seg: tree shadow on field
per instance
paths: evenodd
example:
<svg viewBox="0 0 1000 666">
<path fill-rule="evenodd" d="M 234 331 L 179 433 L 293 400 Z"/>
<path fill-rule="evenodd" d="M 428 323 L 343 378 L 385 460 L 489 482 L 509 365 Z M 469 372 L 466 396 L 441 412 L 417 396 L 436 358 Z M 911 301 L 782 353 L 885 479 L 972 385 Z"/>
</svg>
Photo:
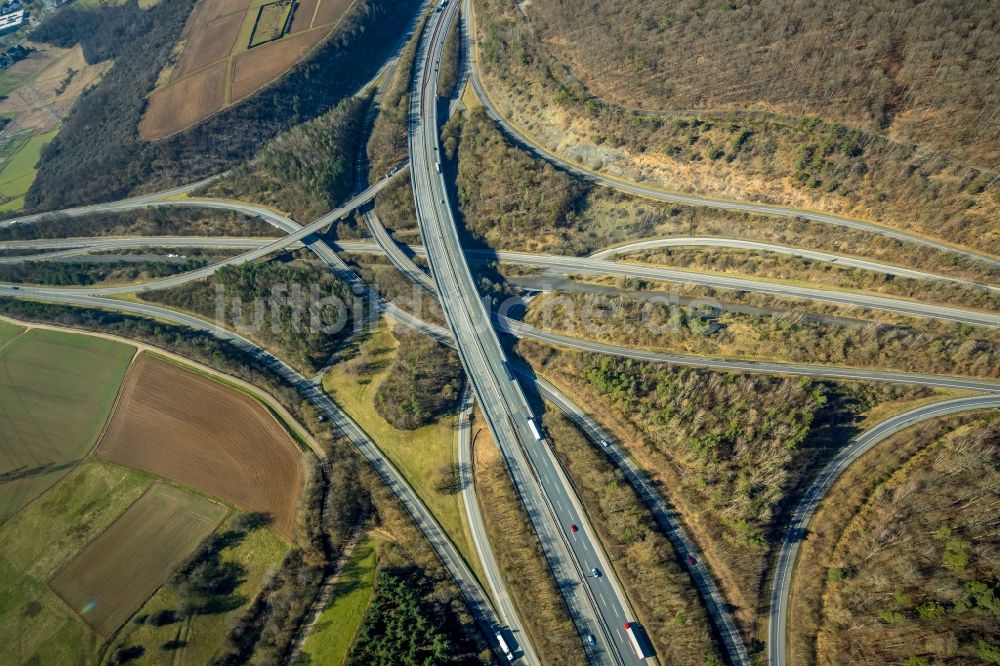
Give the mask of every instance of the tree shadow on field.
<svg viewBox="0 0 1000 666">
<path fill-rule="evenodd" d="M 181 601 L 181 613 L 185 615 L 225 613 L 238 608 L 248 601 L 246 597 L 235 592 L 246 581 L 247 568 L 238 562 L 223 560 L 223 552 L 241 544 L 251 532 L 267 527 L 273 523 L 273 517 L 267 513 L 256 512 L 238 515 L 232 519 L 226 529 L 209 536 L 184 564 L 173 575 L 170 580 L 177 588 Z"/>
</svg>

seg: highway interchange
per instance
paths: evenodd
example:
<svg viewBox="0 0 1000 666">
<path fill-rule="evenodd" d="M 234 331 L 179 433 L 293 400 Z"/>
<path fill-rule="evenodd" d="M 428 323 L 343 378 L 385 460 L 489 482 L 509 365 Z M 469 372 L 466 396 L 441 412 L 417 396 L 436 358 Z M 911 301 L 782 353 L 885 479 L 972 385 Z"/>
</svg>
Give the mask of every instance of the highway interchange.
<svg viewBox="0 0 1000 666">
<path fill-rule="evenodd" d="M 61 259 L 84 253 L 140 247 L 240 249 L 246 252 L 194 271 L 136 285 L 74 289 L 0 285 L 0 295 L 130 312 L 209 332 L 252 353 L 314 403 L 365 456 L 407 508 L 449 570 L 487 636 L 500 627 L 511 628 L 524 663 L 540 663 L 515 608 L 505 588 L 483 530 L 472 483 L 463 483 L 465 506 L 492 597 L 488 596 L 425 506 L 376 445 L 318 387 L 253 342 L 216 324 L 157 306 L 105 298 L 114 295 L 167 288 L 209 276 L 222 266 L 254 261 L 284 249 L 307 246 L 358 294 L 367 293 L 387 315 L 456 347 L 493 437 L 497 442 L 593 663 L 636 663 L 621 626 L 637 618 L 564 471 L 535 430 L 540 422 L 518 381 L 524 381 L 572 419 L 629 478 L 680 553 L 699 553 L 681 521 L 617 442 L 565 394 L 521 365 L 509 366 L 497 330 L 556 345 L 659 362 L 727 370 L 920 384 L 988 393 L 929 405 L 884 421 L 855 438 L 820 473 L 796 507 L 776 562 L 767 645 L 769 664 L 783 664 L 788 597 L 798 543 L 818 505 L 843 470 L 879 442 L 919 421 L 959 412 L 1000 407 L 1000 383 L 989 380 L 801 364 L 696 357 L 623 347 L 561 336 L 497 315 L 477 291 L 468 263 L 494 253 L 462 249 L 440 161 L 437 76 L 448 25 L 456 19 L 459 3 L 454 1 L 431 13 L 422 35 L 414 69 L 409 140 L 410 174 L 423 246 L 407 250 L 427 257 L 432 276 L 417 267 L 382 225 L 369 202 L 408 166 L 403 164 L 335 210 L 304 226 L 264 206 L 188 196 L 208 181 L 111 203 L 91 205 L 59 212 L 71 216 L 169 206 L 231 209 L 263 219 L 285 233 L 276 239 L 183 237 L 48 239 L 0 243 L 0 250 L 38 250 L 45 254 L 0 256 L 0 263 Z M 610 275 L 751 291 L 995 327 L 1000 321 L 993 313 L 865 294 L 682 271 L 610 260 L 619 254 L 672 246 L 696 246 L 773 252 L 916 279 L 962 281 L 954 278 L 830 253 L 726 238 L 676 238 L 643 240 L 580 258 L 510 252 L 495 253 L 500 261 L 541 268 L 559 275 Z M 997 268 L 997 258 L 870 223 L 820 213 L 669 193 L 583 170 L 531 140 L 497 113 L 477 76 L 474 56 L 470 70 L 474 89 L 499 127 L 517 144 L 575 175 L 637 195 L 662 200 L 804 219 L 855 228 L 965 256 Z M 339 256 L 338 252 L 383 252 L 408 279 L 439 296 L 449 328 L 429 324 L 376 295 Z M 709 569 L 699 556 L 691 572 L 731 663 L 750 663 L 746 648 Z M 332 248 L 316 234 L 356 210 L 361 210 L 375 243 L 340 241 Z M 469 460 L 468 421 L 471 399 L 466 398 L 457 432 L 460 467 L 467 474 Z M 0 222 L 0 228 L 41 221 L 51 214 L 34 214 Z M 965 283 L 970 288 L 997 290 L 996 286 Z M 380 71 L 391 75 L 394 59 Z M 514 367 L 521 379 L 512 378 L 507 367 Z M 569 524 L 580 526 L 580 532 L 570 534 Z M 585 640 L 596 635 L 593 647 Z"/>
</svg>

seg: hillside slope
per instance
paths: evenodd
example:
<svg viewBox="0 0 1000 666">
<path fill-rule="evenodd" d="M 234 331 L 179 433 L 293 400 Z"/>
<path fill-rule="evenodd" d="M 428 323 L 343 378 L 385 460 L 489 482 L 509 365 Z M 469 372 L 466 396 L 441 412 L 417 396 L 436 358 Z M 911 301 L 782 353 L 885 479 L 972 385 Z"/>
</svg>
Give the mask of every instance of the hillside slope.
<svg viewBox="0 0 1000 666">
<path fill-rule="evenodd" d="M 720 0 L 662 3 L 627 0 L 611 3 L 594 0 L 535 0 L 526 4 L 545 44 L 594 94 L 612 103 L 651 110 L 755 109 L 797 115 L 809 114 L 879 132 L 988 168 L 1000 167 L 1000 125 L 995 121 L 1000 95 L 997 54 L 1000 50 L 1000 4 L 951 0 L 943 2 L 830 0 Z"/>
</svg>

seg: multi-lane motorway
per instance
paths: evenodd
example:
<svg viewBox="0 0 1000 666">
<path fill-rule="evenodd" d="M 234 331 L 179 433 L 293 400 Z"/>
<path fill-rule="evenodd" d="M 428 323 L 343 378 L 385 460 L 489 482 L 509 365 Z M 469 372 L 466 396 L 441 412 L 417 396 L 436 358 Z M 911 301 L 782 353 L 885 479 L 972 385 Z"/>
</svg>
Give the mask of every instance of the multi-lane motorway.
<svg viewBox="0 0 1000 666">
<path fill-rule="evenodd" d="M 409 143 L 412 181 L 418 221 L 440 301 L 466 371 L 473 386 L 490 429 L 500 448 L 543 546 L 547 560 L 581 634 L 597 637 L 591 649 L 591 658 L 602 663 L 640 663 L 632 652 L 623 628 L 626 622 L 635 620 L 614 573 L 596 541 L 581 506 L 546 444 L 537 435 L 539 426 L 517 381 L 508 376 L 505 356 L 464 257 L 441 171 L 438 135 L 437 73 L 448 26 L 458 12 L 455 1 L 430 16 L 418 50 L 411 96 Z M 571 532 L 570 524 L 578 526 L 578 532 Z"/>
<path fill-rule="evenodd" d="M 590 257 L 565 257 L 512 252 L 462 251 L 439 163 L 437 76 L 447 25 L 456 18 L 457 0 L 431 14 L 418 52 L 411 100 L 410 149 L 414 197 L 425 247 L 410 250 L 428 256 L 433 278 L 415 266 L 389 236 L 369 205 L 363 213 L 379 249 L 412 281 L 439 294 L 450 330 L 431 325 L 387 302 L 379 300 L 377 309 L 458 348 L 487 420 L 543 545 L 546 557 L 582 637 L 597 636 L 589 657 L 596 663 L 635 663 L 621 626 L 635 617 L 567 477 L 535 429 L 540 428 L 517 381 L 510 374 L 491 319 L 491 307 L 481 301 L 465 258 L 488 258 L 541 268 L 558 275 L 615 275 L 725 289 L 736 289 L 988 326 L 1000 326 L 1000 315 L 902 299 L 609 261 L 618 254 L 661 247 L 706 246 L 778 253 L 920 280 L 946 280 L 994 292 L 997 287 L 841 255 L 737 239 L 711 238 L 651 239 L 603 251 Z M 131 247 L 211 247 L 247 250 L 241 254 L 199 270 L 138 285 L 76 289 L 0 286 L 0 295 L 122 310 L 207 330 L 248 349 L 303 392 L 354 442 L 410 511 L 454 577 L 488 637 L 498 627 L 509 626 L 517 632 L 524 661 L 537 664 L 537 656 L 525 636 L 489 550 L 472 495 L 465 500 L 496 607 L 492 605 L 450 543 L 400 475 L 357 427 L 321 391 L 249 341 L 202 320 L 152 305 L 99 298 L 106 295 L 169 287 L 212 274 L 221 267 L 255 260 L 282 249 L 309 246 L 356 292 L 375 296 L 332 249 L 314 234 L 369 201 L 389 182 L 387 178 L 362 191 L 343 206 L 304 226 L 262 206 L 187 196 L 208 181 L 120 201 L 58 212 L 70 216 L 162 206 L 193 206 L 236 210 L 265 219 L 286 234 L 279 238 L 186 238 L 70 239 L 0 243 L 0 250 L 50 250 L 45 259 L 58 259 L 80 253 Z M 1000 383 L 986 380 L 826 366 L 707 358 L 647 351 L 562 336 L 496 316 L 497 327 L 516 335 L 597 353 L 726 370 L 911 383 L 992 393 L 926 406 L 886 421 L 858 437 L 826 467 L 797 507 L 778 560 L 773 590 L 768 648 L 770 664 L 785 664 L 785 623 L 790 583 L 798 542 L 819 502 L 845 468 L 884 438 L 921 420 L 968 410 L 1000 407 Z M 866 222 L 815 212 L 666 192 L 579 168 L 530 138 L 500 115 L 476 76 L 474 55 L 471 78 L 476 92 L 502 131 L 525 149 L 587 180 L 652 199 L 836 224 L 971 258 L 997 268 L 1000 260 L 992 256 Z M 538 391 L 568 413 L 595 442 L 610 442 L 605 452 L 628 476 L 681 552 L 698 552 L 678 520 L 619 446 L 582 410 L 544 380 L 533 378 Z M 747 663 L 748 656 L 722 597 L 700 557 L 691 571 L 733 663 Z M 467 421 L 463 421 L 458 433 L 460 457 L 468 463 Z M 34 214 L 0 222 L 0 227 L 37 222 L 50 214 Z M 339 250 L 372 251 L 374 244 L 343 242 Z M 0 263 L 18 262 L 39 257 L 4 256 Z"/>
<path fill-rule="evenodd" d="M 1000 314 L 958 307 L 925 303 L 914 300 L 826 288 L 817 288 L 757 279 L 718 275 L 631 263 L 623 263 L 597 258 L 501 251 L 466 250 L 464 254 L 473 259 L 497 259 L 505 263 L 542 268 L 551 274 L 566 276 L 581 275 L 617 276 L 722 289 L 751 292 L 882 311 L 922 318 L 930 318 L 989 327 L 1000 327 Z M 255 247 L 245 253 L 194 271 L 140 284 L 92 288 L 88 293 L 108 295 L 173 287 L 190 280 L 206 277 L 223 266 L 239 264 L 294 245 L 307 235 L 325 226 L 323 219 L 303 227 L 283 216 L 265 209 L 260 216 L 283 230 L 296 229 L 295 233 L 280 239 L 253 240 L 219 239 L 193 240 L 188 237 L 164 242 L 160 246 L 193 246 L 226 248 Z M 153 241 L 102 239 L 96 238 L 0 243 L 0 249 L 53 249 L 75 247 L 49 257 L 68 256 L 89 247 L 102 250 L 153 245 Z M 393 252 L 386 249 L 395 246 L 380 224 L 373 223 L 374 213 L 369 211 L 369 223 L 379 247 L 364 242 L 344 241 L 337 243 L 341 249 L 354 252 L 386 251 L 397 266 L 403 266 L 397 261 L 398 248 Z M 341 217 L 358 205 L 366 203 L 368 194 L 362 194 L 337 211 Z M 215 207 L 251 212 L 256 207 L 216 202 Z M 428 280 L 425 273 L 409 269 L 403 273 L 422 285 Z M 42 256 L 0 257 L 0 263 L 10 263 L 46 257 Z M 426 254 L 426 247 L 410 247 L 414 254 Z M 185 202 L 192 206 L 202 202 Z"/>
</svg>

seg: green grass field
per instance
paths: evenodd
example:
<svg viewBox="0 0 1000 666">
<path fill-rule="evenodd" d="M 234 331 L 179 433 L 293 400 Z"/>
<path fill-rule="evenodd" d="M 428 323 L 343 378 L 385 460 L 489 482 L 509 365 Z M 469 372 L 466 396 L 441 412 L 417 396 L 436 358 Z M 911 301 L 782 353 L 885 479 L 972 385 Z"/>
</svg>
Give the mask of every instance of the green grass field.
<svg viewBox="0 0 1000 666">
<path fill-rule="evenodd" d="M 84 547 L 101 533 L 144 492 L 151 482 L 151 476 L 108 463 L 92 461 L 78 467 L 42 498 L 0 526 L 0 639 L 13 663 L 66 664 L 91 662 L 101 639 L 48 587 L 48 580 Z"/>
<path fill-rule="evenodd" d="M 163 583 L 174 569 L 184 561 L 206 537 L 210 535 L 228 512 L 226 507 L 175 486 L 157 482 L 113 523 L 52 578 L 49 586 L 74 609 L 99 633 L 107 638 L 129 619 Z"/>
<path fill-rule="evenodd" d="M 29 140 L 13 155 L 8 163 L 0 171 L 0 196 L 11 199 L 0 207 L 0 212 L 16 210 L 20 210 L 24 204 L 24 196 L 34 181 L 37 171 L 37 166 L 41 151 L 57 134 L 59 130 L 53 130 L 47 133 L 34 136 Z"/>
<path fill-rule="evenodd" d="M 432 484 L 436 469 L 444 464 L 457 462 L 455 419 L 451 417 L 443 418 L 435 423 L 410 431 L 396 429 L 378 414 L 374 406 L 374 400 L 378 387 L 391 365 L 397 344 L 389 329 L 382 322 L 365 344 L 372 352 L 373 365 L 379 370 L 366 375 L 352 375 L 339 364 L 334 366 L 323 378 L 323 387 L 335 400 L 361 427 L 401 472 L 444 529 L 480 580 L 484 579 L 466 520 L 460 494 L 445 495 L 435 490 Z"/>
<path fill-rule="evenodd" d="M 159 647 L 171 641 L 182 641 L 183 645 L 173 653 L 178 664 L 208 664 L 221 655 L 224 637 L 231 626 L 243 613 L 259 590 L 267 573 L 277 568 L 290 547 L 272 529 L 260 529 L 248 533 L 245 538 L 223 550 L 223 563 L 235 563 L 245 568 L 240 584 L 232 593 L 245 599 L 244 605 L 229 611 L 211 614 L 200 613 L 191 618 L 157 627 L 147 623 L 141 624 L 129 623 L 115 636 L 107 654 L 113 654 L 119 647 L 136 646 L 144 647 L 144 656 L 135 662 L 136 665 L 160 663 L 163 653 Z M 177 610 L 182 604 L 175 585 L 169 583 L 160 588 L 139 611 L 138 616 L 148 616 L 163 610 Z M 218 529 L 226 530 L 225 524 Z"/>
<path fill-rule="evenodd" d="M 0 520 L 4 520 L 40 494 L 87 454 L 97 441 L 113 406 L 116 394 L 135 349 L 131 346 L 95 337 L 37 329 L 33 329 L 0 349 Z"/>
<path fill-rule="evenodd" d="M 370 538 L 355 547 L 333 589 L 330 600 L 304 644 L 299 664 L 322 664 L 337 666 L 343 664 L 366 612 L 372 592 L 376 569 L 376 540 Z"/>
<path fill-rule="evenodd" d="M 12 340 L 22 334 L 26 328 L 0 320 L 0 351 Z"/>
</svg>

